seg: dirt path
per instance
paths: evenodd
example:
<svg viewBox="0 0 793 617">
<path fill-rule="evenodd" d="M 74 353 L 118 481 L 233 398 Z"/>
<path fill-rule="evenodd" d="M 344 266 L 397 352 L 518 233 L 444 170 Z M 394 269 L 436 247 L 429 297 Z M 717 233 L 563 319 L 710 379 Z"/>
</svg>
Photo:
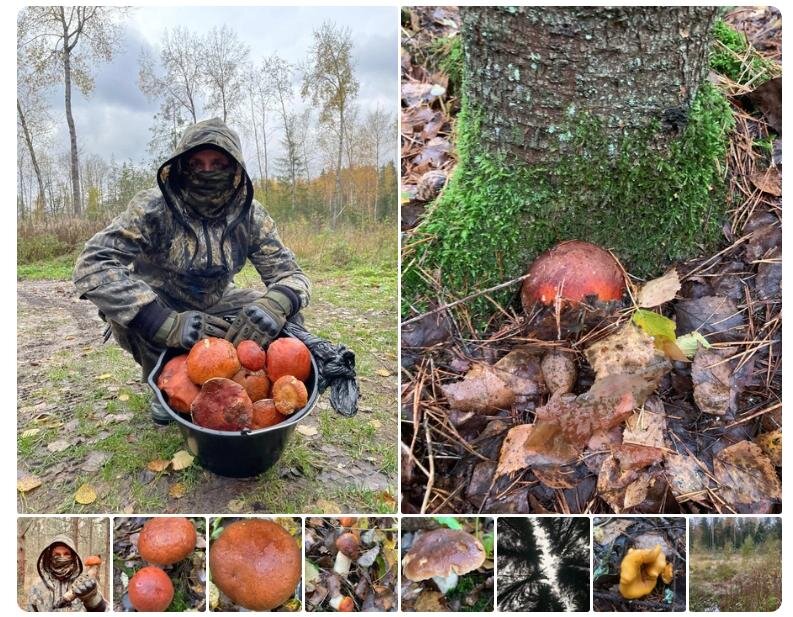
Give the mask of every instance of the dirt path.
<svg viewBox="0 0 793 617">
<path fill-rule="evenodd" d="M 185 446 L 176 426 L 158 427 L 151 422 L 148 409 L 149 389 L 140 382 L 140 368 L 112 341 L 102 344 L 104 326 L 91 303 L 75 299 L 72 285 L 66 281 L 21 281 L 18 285 L 18 480 L 41 485 L 18 494 L 19 512 L 187 512 L 191 513 L 393 511 L 396 479 L 396 357 L 387 332 L 395 327 L 394 312 L 386 310 L 355 311 L 318 297 L 307 312 L 307 327 L 319 334 L 344 343 L 356 351 L 361 389 L 360 413 L 353 419 L 344 419 L 330 408 L 326 394 L 296 431 L 278 465 L 255 479 L 222 478 L 193 465 L 184 470 L 152 471 L 151 461 L 168 460 Z M 75 500 L 75 492 L 86 483 L 96 493 L 96 500 L 82 505 Z M 354 285 L 354 280 L 341 276 L 337 286 Z"/>
</svg>

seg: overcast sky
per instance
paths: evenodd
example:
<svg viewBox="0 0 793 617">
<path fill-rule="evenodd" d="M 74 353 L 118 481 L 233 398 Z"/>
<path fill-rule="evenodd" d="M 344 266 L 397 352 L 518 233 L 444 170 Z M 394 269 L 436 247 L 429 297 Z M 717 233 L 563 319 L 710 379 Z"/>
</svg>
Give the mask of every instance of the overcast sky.
<svg viewBox="0 0 793 617">
<path fill-rule="evenodd" d="M 150 157 L 147 151 L 154 114 L 159 110 L 159 102 L 148 100 L 139 90 L 137 80 L 141 50 L 148 49 L 155 59 L 159 59 L 159 44 L 164 30 L 182 26 L 202 35 L 215 26 L 227 25 L 236 31 L 240 40 L 250 47 L 250 59 L 257 62 L 262 58 L 275 53 L 295 64 L 305 59 L 312 41 L 312 31 L 327 20 L 350 29 L 354 46 L 354 72 L 361 85 L 357 101 L 362 114 L 379 106 L 395 114 L 398 100 L 397 28 L 399 16 L 396 7 L 197 7 L 181 6 L 160 8 L 144 7 L 133 9 L 124 25 L 122 49 L 110 63 L 97 65 L 94 73 L 95 88 L 88 98 L 76 91 L 73 97 L 73 109 L 82 155 L 96 154 L 105 159 L 141 161 Z M 65 151 L 68 147 L 68 133 L 63 113 L 63 88 L 58 85 L 52 94 L 53 116 L 57 123 L 56 143 Z M 299 98 L 299 81 L 295 81 L 296 94 Z M 297 111 L 302 107 L 299 101 L 294 104 Z"/>
</svg>

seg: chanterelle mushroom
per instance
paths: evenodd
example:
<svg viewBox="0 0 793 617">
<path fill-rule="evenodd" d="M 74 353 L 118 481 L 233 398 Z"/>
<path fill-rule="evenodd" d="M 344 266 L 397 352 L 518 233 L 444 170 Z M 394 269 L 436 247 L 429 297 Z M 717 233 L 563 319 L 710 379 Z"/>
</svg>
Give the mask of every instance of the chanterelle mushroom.
<svg viewBox="0 0 793 617">
<path fill-rule="evenodd" d="M 404 557 L 402 563 L 404 576 L 411 581 L 420 581 L 432 578 L 444 595 L 456 586 L 459 575 L 463 575 L 478 568 L 484 563 L 486 555 L 484 547 L 478 539 L 464 531 L 442 528 L 420 534 Z"/>
</svg>

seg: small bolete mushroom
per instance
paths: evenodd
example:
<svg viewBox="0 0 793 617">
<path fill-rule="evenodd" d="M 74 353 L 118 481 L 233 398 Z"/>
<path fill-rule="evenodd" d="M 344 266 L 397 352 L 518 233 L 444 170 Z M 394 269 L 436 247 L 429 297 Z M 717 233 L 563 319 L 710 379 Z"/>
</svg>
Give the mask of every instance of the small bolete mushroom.
<svg viewBox="0 0 793 617">
<path fill-rule="evenodd" d="M 162 612 L 166 610 L 172 601 L 174 594 L 173 584 L 167 574 L 160 568 L 156 566 L 145 566 L 136 572 L 129 581 L 128 594 L 130 602 L 135 609 L 140 612 Z"/>
<path fill-rule="evenodd" d="M 522 285 L 521 298 L 524 309 L 529 313 L 536 302 L 548 306 L 554 303 L 557 297 L 572 303 L 582 303 L 593 297 L 602 302 L 616 301 L 620 299 L 625 289 L 624 277 L 620 265 L 609 252 L 594 244 L 576 240 L 560 243 L 537 258 L 530 267 L 528 274 Z"/>
<path fill-rule="evenodd" d="M 443 595 L 457 585 L 458 577 L 479 568 L 485 562 L 486 552 L 481 542 L 469 533 L 459 530 L 442 528 L 423 533 L 418 537 L 402 560 L 403 572 L 406 578 L 412 581 L 420 581 L 432 578 Z"/>
<path fill-rule="evenodd" d="M 263 519 L 251 519 L 234 522 L 226 526 L 218 538 L 210 547 L 209 564 L 214 584 L 236 604 L 255 611 L 269 611 L 281 606 L 291 597 L 301 576 L 301 552 L 296 540 L 277 523 Z"/>
<path fill-rule="evenodd" d="M 360 552 L 360 543 L 357 537 L 351 532 L 344 532 L 335 540 L 335 545 L 338 551 L 334 565 L 334 572 L 341 575 L 345 575 L 349 573 L 351 562 L 358 559 Z"/>
<path fill-rule="evenodd" d="M 197 537 L 195 527 L 189 519 L 182 517 L 155 517 L 146 522 L 139 535 L 138 544 L 138 551 L 143 559 L 153 564 L 162 566 L 173 564 L 185 558 L 195 549 Z"/>
<path fill-rule="evenodd" d="M 622 596 L 627 599 L 636 599 L 647 595 L 652 592 L 657 583 L 659 574 L 667 585 L 672 581 L 673 575 L 672 565 L 667 563 L 665 555 L 661 550 L 661 546 L 657 544 L 653 549 L 629 549 L 622 561 L 620 569 L 620 581 L 619 590 Z"/>
</svg>

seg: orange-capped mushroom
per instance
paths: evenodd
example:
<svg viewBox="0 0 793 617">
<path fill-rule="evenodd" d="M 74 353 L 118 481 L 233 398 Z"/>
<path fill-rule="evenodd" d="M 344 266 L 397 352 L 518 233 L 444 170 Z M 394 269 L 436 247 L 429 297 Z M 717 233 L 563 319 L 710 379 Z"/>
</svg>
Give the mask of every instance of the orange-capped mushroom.
<svg viewBox="0 0 793 617">
<path fill-rule="evenodd" d="M 671 582 L 673 573 L 671 564 L 667 564 L 665 556 L 659 544 L 651 549 L 629 549 L 622 561 L 620 569 L 620 582 L 619 589 L 622 596 L 627 599 L 638 599 L 651 593 L 656 586 L 659 574 L 667 585 Z"/>
<path fill-rule="evenodd" d="M 291 375 L 285 375 L 276 380 L 272 387 L 271 393 L 277 410 L 284 415 L 289 415 L 302 408 L 307 404 L 308 396 L 307 390 L 303 382 Z"/>
</svg>

